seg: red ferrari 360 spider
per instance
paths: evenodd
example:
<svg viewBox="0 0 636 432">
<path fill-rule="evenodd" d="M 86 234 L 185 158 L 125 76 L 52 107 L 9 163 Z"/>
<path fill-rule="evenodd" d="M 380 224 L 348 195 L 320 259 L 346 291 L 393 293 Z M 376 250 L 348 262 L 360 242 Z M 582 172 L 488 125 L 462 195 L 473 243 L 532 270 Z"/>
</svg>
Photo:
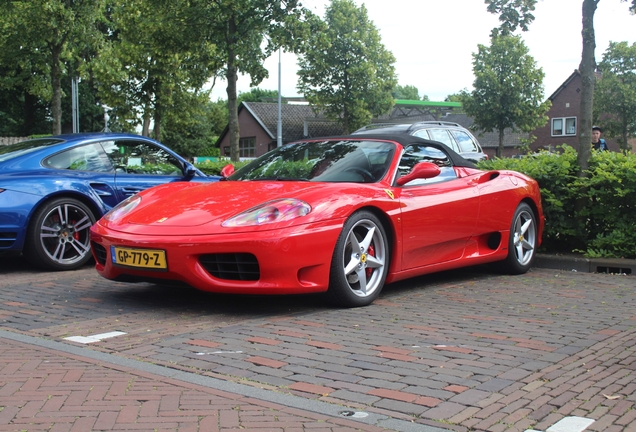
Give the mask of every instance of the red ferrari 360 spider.
<svg viewBox="0 0 636 432">
<path fill-rule="evenodd" d="M 106 278 L 120 281 L 181 282 L 205 291 L 250 294 L 276 294 L 326 292 L 336 304 L 347 307 L 366 306 L 377 298 L 384 284 L 427 273 L 496 261 L 503 271 L 521 275 L 531 267 L 541 238 L 544 222 L 539 187 L 533 179 L 514 171 L 482 171 L 441 144 L 411 136 L 362 135 L 304 140 L 272 150 L 217 183 L 178 182 L 157 186 L 130 197 L 105 215 L 91 230 L 91 243 L 98 273 Z"/>
</svg>

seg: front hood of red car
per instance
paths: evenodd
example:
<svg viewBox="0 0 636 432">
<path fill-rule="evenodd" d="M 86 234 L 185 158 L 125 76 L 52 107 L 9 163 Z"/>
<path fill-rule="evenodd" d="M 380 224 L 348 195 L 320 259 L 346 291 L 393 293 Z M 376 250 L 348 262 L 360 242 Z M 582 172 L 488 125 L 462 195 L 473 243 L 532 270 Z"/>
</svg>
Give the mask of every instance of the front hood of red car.
<svg viewBox="0 0 636 432">
<path fill-rule="evenodd" d="M 167 185 L 149 190 L 143 196 L 141 204 L 117 223 L 151 226 L 172 227 L 189 227 L 203 225 L 217 220 L 221 222 L 235 215 L 265 202 L 277 199 L 295 197 L 305 191 L 319 187 L 318 183 L 305 183 L 281 181 L 223 181 L 216 183 L 197 185 L 197 187 L 173 188 Z"/>
</svg>

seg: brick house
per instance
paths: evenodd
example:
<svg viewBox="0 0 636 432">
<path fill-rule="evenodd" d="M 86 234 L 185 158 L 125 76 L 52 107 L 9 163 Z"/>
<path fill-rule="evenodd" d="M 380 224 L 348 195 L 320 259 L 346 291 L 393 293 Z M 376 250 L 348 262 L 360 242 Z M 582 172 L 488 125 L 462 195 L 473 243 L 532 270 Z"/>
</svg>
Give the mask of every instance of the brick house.
<svg viewBox="0 0 636 432">
<path fill-rule="evenodd" d="M 558 145 L 565 144 L 578 149 L 580 108 L 582 79 L 579 71 L 575 70 L 552 95 L 548 99 L 553 103 L 547 114 L 549 118 L 548 122 L 544 127 L 536 129 L 533 133 L 537 138 L 532 145 L 533 150 L 544 149 L 549 149 L 554 150 Z M 603 136 L 611 151 L 619 151 L 619 146 L 615 140 Z M 600 128 L 604 125 L 599 124 Z"/>
<path fill-rule="evenodd" d="M 277 103 L 261 102 L 242 102 L 238 109 L 238 117 L 240 128 L 239 148 L 241 158 L 250 158 L 257 157 L 276 147 L 277 139 L 278 107 Z M 341 126 L 327 119 L 307 104 L 282 104 L 281 108 L 282 126 L 282 144 L 309 137 L 315 137 L 344 134 Z M 417 106 L 408 103 L 414 101 L 399 101 L 390 113 L 372 120 L 375 122 L 407 123 L 436 120 L 454 122 L 470 129 L 474 120 L 462 113 L 453 112 L 452 106 L 442 112 L 438 106 L 449 103 L 442 103 L 418 101 Z M 483 149 L 490 157 L 494 157 L 498 143 L 498 133 L 475 134 Z M 525 135 L 506 130 L 503 155 L 508 156 L 518 153 L 517 147 L 521 144 L 520 139 Z M 215 145 L 220 148 L 220 156 L 230 156 L 228 126 L 226 126 Z M 432 107 L 422 107 L 430 104 Z"/>
<path fill-rule="evenodd" d="M 241 158 L 251 158 L 258 157 L 277 146 L 278 104 L 265 102 L 242 102 L 238 108 L 238 119 L 240 127 L 239 149 Z M 311 106 L 304 104 L 281 104 L 282 128 L 282 140 L 283 144 L 309 137 L 315 137 L 333 135 L 339 135 L 343 133 L 340 125 L 325 118 L 314 110 Z M 230 156 L 229 131 L 229 125 L 223 130 L 215 145 L 220 148 L 221 156 Z"/>
</svg>

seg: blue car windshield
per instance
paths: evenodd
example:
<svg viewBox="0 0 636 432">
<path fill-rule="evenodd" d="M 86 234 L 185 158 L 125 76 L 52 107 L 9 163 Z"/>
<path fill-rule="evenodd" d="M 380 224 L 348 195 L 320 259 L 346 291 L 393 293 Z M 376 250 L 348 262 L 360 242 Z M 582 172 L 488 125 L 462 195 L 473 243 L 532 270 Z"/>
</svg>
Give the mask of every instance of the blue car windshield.
<svg viewBox="0 0 636 432">
<path fill-rule="evenodd" d="M 10 160 L 17 157 L 40 149 L 41 148 L 56 144 L 63 142 L 63 140 L 50 138 L 42 138 L 40 139 L 27 140 L 13 144 L 0 146 L 0 162 Z"/>
<path fill-rule="evenodd" d="M 302 142 L 277 148 L 256 159 L 230 176 L 227 180 L 267 180 L 290 181 L 336 182 L 373 183 L 382 179 L 390 167 L 395 151 L 395 144 L 389 142 L 365 140 L 328 140 L 316 142 Z"/>
</svg>

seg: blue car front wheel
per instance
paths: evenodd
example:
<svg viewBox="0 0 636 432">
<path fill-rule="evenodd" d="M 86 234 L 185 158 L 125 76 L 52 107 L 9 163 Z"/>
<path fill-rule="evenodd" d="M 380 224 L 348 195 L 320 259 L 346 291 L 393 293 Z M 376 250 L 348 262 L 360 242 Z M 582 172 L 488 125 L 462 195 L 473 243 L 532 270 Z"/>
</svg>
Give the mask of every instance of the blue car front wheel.
<svg viewBox="0 0 636 432">
<path fill-rule="evenodd" d="M 86 264 L 91 259 L 90 242 L 90 228 L 96 221 L 95 217 L 88 207 L 78 200 L 71 198 L 58 198 L 46 203 L 35 212 L 27 234 L 25 252 L 26 258 L 35 265 L 48 270 L 73 270 Z"/>
</svg>

